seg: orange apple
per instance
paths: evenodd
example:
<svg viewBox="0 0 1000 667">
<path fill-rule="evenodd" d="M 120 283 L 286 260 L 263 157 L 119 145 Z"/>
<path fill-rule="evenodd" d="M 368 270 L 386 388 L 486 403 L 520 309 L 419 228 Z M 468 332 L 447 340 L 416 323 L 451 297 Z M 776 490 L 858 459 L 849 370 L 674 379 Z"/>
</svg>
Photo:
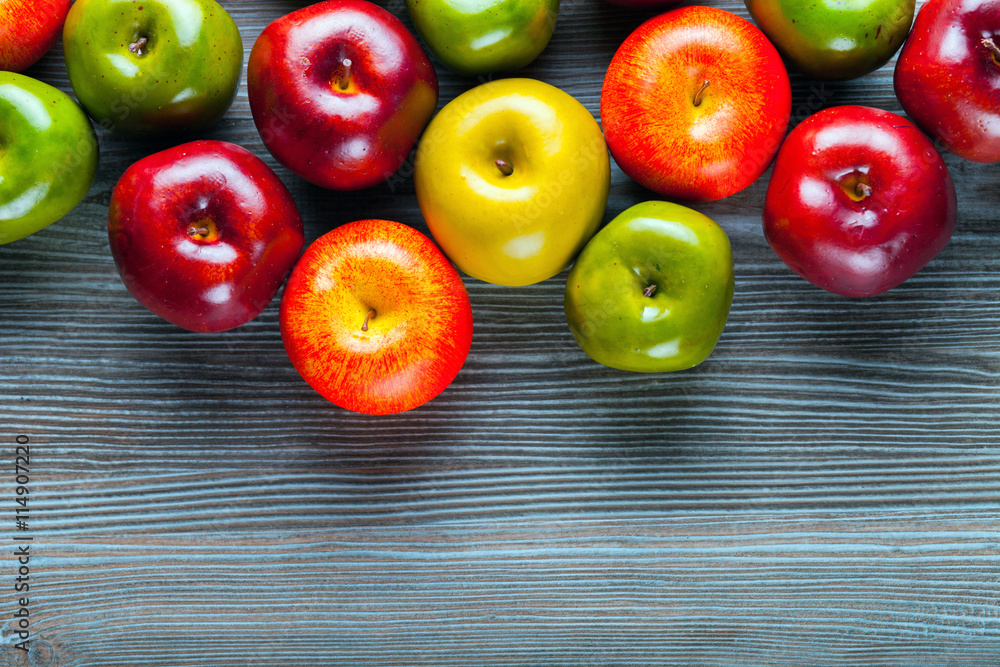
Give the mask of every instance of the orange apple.
<svg viewBox="0 0 1000 667">
<path fill-rule="evenodd" d="M 470 349 L 473 323 L 469 297 L 459 273 L 429 238 L 412 228 L 394 221 L 364 220 L 346 224 L 324 235 L 308 247 L 290 276 L 282 298 L 279 317 L 283 343 L 292 362 L 305 381 L 328 400 L 348 410 L 370 414 L 388 414 L 406 411 L 424 404 L 448 387 L 463 365 Z"/>
<path fill-rule="evenodd" d="M 601 120 L 610 152 L 623 171 L 642 185 L 673 200 L 706 201 L 720 199 L 744 189 L 760 177 L 772 161 L 787 130 L 791 109 L 791 90 L 788 74 L 779 54 L 759 29 L 731 12 L 712 7 L 692 6 L 669 11 L 645 22 L 629 36 L 614 55 L 604 81 L 601 98 Z"/>
<path fill-rule="evenodd" d="M 48 52 L 60 35 L 70 7 L 70 0 L 0 0 L 0 70 L 16 72 L 24 71 Z"/>
</svg>

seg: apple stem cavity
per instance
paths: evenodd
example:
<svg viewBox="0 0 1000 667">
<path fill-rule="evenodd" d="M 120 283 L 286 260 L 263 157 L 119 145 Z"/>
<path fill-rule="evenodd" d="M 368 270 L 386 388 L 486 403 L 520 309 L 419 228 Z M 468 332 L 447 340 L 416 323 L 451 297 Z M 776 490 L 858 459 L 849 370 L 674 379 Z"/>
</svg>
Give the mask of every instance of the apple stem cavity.
<svg viewBox="0 0 1000 667">
<path fill-rule="evenodd" d="M 135 55 L 140 57 L 144 55 L 144 50 L 148 43 L 148 38 L 142 35 L 129 45 L 128 50 Z"/>
<path fill-rule="evenodd" d="M 506 161 L 502 159 L 497 159 L 495 162 L 496 166 L 503 176 L 508 176 L 512 175 L 514 170 L 512 165 Z"/>
<path fill-rule="evenodd" d="M 352 61 L 345 58 L 342 62 L 342 72 L 339 78 L 338 85 L 341 90 L 347 90 L 350 86 L 352 70 Z"/>
<path fill-rule="evenodd" d="M 657 284 L 653 283 L 645 287 L 642 291 L 643 296 L 650 298 L 653 297 L 657 290 Z"/>
<path fill-rule="evenodd" d="M 992 55 L 994 62 L 1000 65 L 1000 48 L 994 40 L 996 38 L 984 38 L 981 43 L 989 50 Z"/>
<path fill-rule="evenodd" d="M 705 80 L 700 88 L 696 93 L 693 99 L 693 106 L 698 107 L 703 103 L 703 94 L 710 84 L 710 80 Z"/>
<path fill-rule="evenodd" d="M 375 319 L 377 315 L 377 311 L 373 308 L 369 310 L 361 327 L 361 332 L 367 332 L 369 328 L 369 321 Z"/>
</svg>

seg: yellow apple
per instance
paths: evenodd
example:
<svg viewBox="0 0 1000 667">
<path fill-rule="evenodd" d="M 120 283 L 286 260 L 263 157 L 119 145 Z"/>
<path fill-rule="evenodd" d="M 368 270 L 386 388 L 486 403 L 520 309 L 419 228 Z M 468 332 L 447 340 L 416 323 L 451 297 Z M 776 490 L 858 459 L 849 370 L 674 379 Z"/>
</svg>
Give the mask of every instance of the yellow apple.
<svg viewBox="0 0 1000 667">
<path fill-rule="evenodd" d="M 466 274 L 490 283 L 513 286 L 533 284 L 552 277 L 565 268 L 597 230 L 605 213 L 610 185 L 610 159 L 604 137 L 592 114 L 570 95 L 546 83 L 530 79 L 503 79 L 477 86 L 453 100 L 432 120 L 419 144 L 415 162 L 414 181 L 420 209 L 435 240 L 451 260 Z"/>
</svg>

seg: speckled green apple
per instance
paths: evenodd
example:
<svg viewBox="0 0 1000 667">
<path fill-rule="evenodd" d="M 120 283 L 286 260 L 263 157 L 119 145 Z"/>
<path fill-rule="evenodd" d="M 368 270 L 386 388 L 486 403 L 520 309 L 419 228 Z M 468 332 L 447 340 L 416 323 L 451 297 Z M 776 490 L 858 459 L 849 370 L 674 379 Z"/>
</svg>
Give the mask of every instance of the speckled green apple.
<svg viewBox="0 0 1000 667">
<path fill-rule="evenodd" d="M 910 29 L 915 11 L 915 0 L 745 0 L 745 4 L 759 27 L 790 62 L 807 75 L 824 80 L 844 80 L 859 77 L 884 65 L 902 45 Z"/>
<path fill-rule="evenodd" d="M 711 354 L 726 324 L 734 292 L 733 260 L 729 240 L 723 229 L 710 218 L 689 208 L 672 203 L 653 201 L 635 205 L 620 214 L 592 238 L 576 260 L 567 280 L 564 302 L 568 325 L 579 346 L 595 361 L 616 369 L 641 372 L 663 372 L 683 370 L 699 364 Z"/>
<path fill-rule="evenodd" d="M 0 72 L 0 245 L 13 242 L 40 230 L 69 213 L 86 195 L 96 175 L 98 163 L 98 146 L 96 136 L 89 120 L 77 103 L 60 90 L 29 77 L 9 72 Z"/>
<path fill-rule="evenodd" d="M 243 47 L 238 28 L 224 9 L 213 0 L 77 0 L 69 13 L 63 35 L 66 65 L 73 88 L 82 105 L 96 122 L 107 129 L 125 134 L 144 135 L 173 131 L 192 131 L 206 128 L 219 121 L 233 103 L 242 73 Z"/>
<path fill-rule="evenodd" d="M 415 27 L 430 49 L 446 67 L 468 77 L 495 72 L 516 70 L 529 64 L 545 49 L 553 33 L 559 9 L 559 0 L 407 0 L 408 11 Z"/>
</svg>

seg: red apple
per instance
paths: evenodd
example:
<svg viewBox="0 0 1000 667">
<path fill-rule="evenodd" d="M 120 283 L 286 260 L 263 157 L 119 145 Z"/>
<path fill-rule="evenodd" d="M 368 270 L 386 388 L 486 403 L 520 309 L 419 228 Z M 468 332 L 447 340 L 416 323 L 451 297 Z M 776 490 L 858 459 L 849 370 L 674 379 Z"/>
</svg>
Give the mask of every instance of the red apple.
<svg viewBox="0 0 1000 667">
<path fill-rule="evenodd" d="M 329 0 L 296 11 L 278 19 L 265 28 L 252 49 L 248 66 L 248 92 L 252 115 L 266 147 L 283 164 L 311 183 L 334 190 L 356 190 L 382 183 L 402 165 L 437 106 L 438 84 L 434 69 L 415 38 L 393 14 L 365 0 Z"/>
<path fill-rule="evenodd" d="M 460 275 L 431 240 L 416 230 L 400 223 L 382 220 L 363 220 L 338 227 L 310 245 L 293 271 L 282 296 L 280 315 L 282 339 L 291 361 L 306 382 L 327 399 L 348 410 L 370 414 L 391 414 L 417 408 L 447 388 L 463 365 L 470 349 L 473 323 L 469 298 Z"/>
<path fill-rule="evenodd" d="M 63 25 L 70 8 L 70 0 L 0 0 L 0 70 L 5 71 L 21 72 L 39 60 L 53 45 L 61 33 Z"/>
<path fill-rule="evenodd" d="M 676 9 L 650 19 L 633 32 L 618 49 L 607 71 L 601 96 L 601 117 L 610 152 L 623 171 L 642 185 L 666 197 L 683 200 L 705 201 L 723 198 L 746 188 L 766 170 L 782 141 L 790 119 L 791 89 L 787 71 L 777 51 L 756 27 L 736 15 L 718 8 L 693 6 Z"/>
<path fill-rule="evenodd" d="M 945 164 L 927 137 L 914 125 L 896 114 L 866 107 L 844 106 L 826 109 L 807 118 L 789 134 L 777 156 L 765 200 L 763 216 L 765 238 L 782 260 L 803 278 L 824 289 L 844 296 L 861 297 L 879 294 L 904 282 L 934 258 L 950 239 L 956 223 L 956 192 Z"/>
<path fill-rule="evenodd" d="M 165 150 L 138 161 L 125 172 L 112 193 L 109 216 L 109 244 L 123 282 L 137 300 L 154 313 L 180 327 L 197 332 L 215 332 L 236 328 L 258 316 L 274 297 L 305 245 L 300 214 L 286 187 L 264 162 L 242 147 L 218 141 L 198 141 Z"/>
<path fill-rule="evenodd" d="M 913 121 L 952 152 L 965 159 L 978 162 L 1000 162 L 1000 0 L 928 0 L 918 13 L 911 32 L 900 53 L 895 70 L 894 85 L 897 96 L 904 110 Z"/>
</svg>

